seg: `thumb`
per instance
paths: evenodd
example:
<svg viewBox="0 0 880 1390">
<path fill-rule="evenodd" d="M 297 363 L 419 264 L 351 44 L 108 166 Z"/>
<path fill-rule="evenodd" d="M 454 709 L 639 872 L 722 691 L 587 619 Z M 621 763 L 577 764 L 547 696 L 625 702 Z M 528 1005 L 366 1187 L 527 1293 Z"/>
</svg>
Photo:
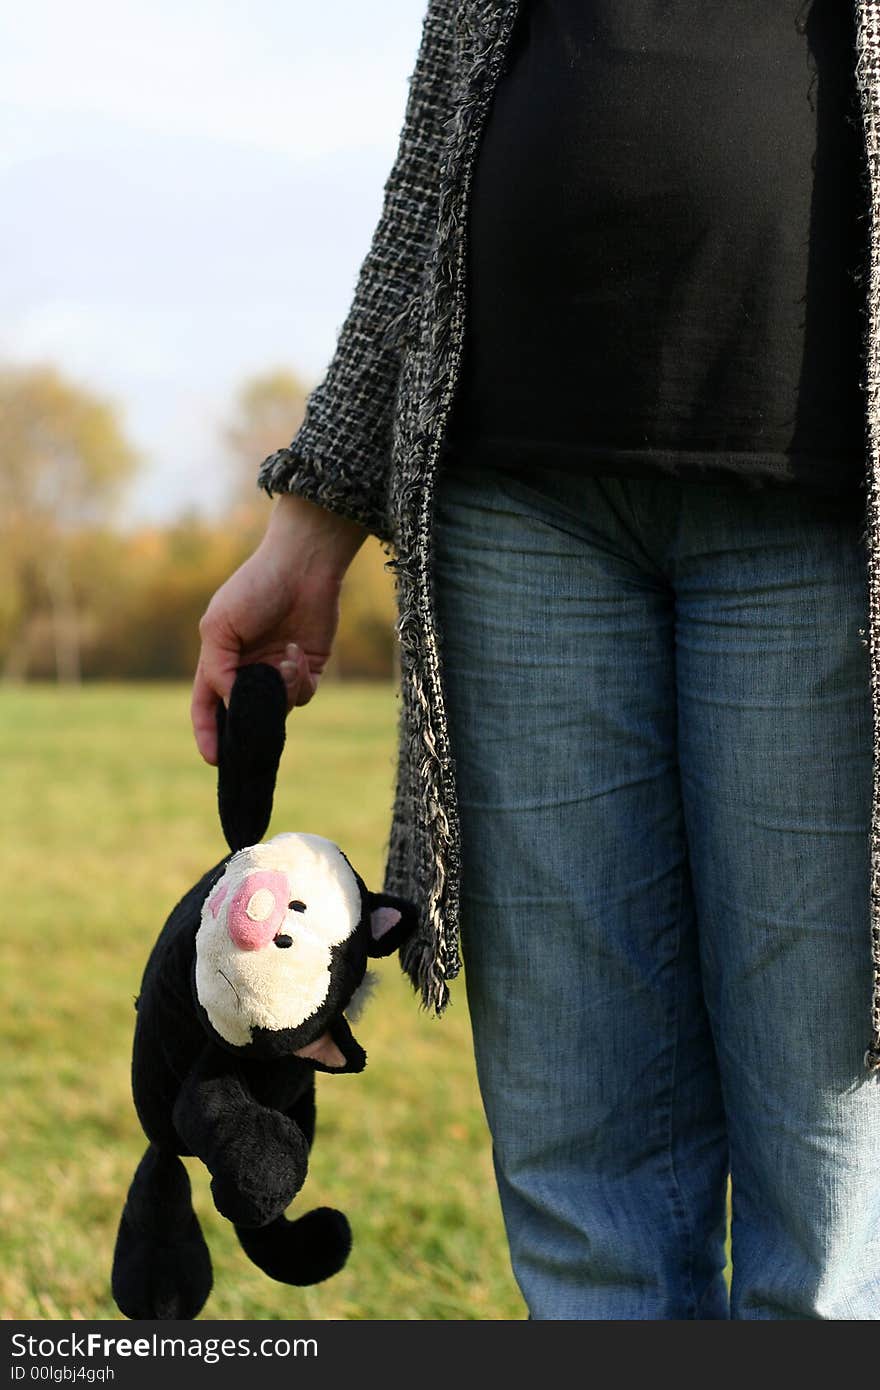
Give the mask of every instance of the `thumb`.
<svg viewBox="0 0 880 1390">
<path fill-rule="evenodd" d="M 279 669 L 285 683 L 289 712 L 293 707 L 309 702 L 317 687 L 317 678 L 312 675 L 306 655 L 297 644 L 292 642 L 287 644 Z"/>
</svg>

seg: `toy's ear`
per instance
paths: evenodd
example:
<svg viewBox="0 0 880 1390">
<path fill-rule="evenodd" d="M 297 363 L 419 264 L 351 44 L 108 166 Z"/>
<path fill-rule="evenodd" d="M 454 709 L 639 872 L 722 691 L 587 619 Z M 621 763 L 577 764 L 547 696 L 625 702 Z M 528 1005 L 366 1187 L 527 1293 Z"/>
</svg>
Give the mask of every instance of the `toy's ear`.
<svg viewBox="0 0 880 1390">
<path fill-rule="evenodd" d="M 287 700 L 283 678 L 277 668 L 266 663 L 256 663 L 239 668 L 231 691 L 228 711 L 222 700 L 218 701 L 216 713 L 218 738 L 218 808 L 224 835 L 232 851 L 261 842 L 270 822 L 277 771 L 285 741 Z"/>
<path fill-rule="evenodd" d="M 378 893 L 370 893 L 368 899 L 370 930 L 370 942 L 368 946 L 368 954 L 373 957 L 389 956 L 417 927 L 417 914 L 415 906 L 407 900 L 396 896 Z"/>
<path fill-rule="evenodd" d="M 330 1021 L 327 1029 L 315 1040 L 296 1051 L 295 1055 L 311 1063 L 316 1070 L 331 1072 L 357 1072 L 363 1070 L 366 1063 L 366 1053 L 354 1037 L 345 1017 L 341 1015 Z"/>
</svg>

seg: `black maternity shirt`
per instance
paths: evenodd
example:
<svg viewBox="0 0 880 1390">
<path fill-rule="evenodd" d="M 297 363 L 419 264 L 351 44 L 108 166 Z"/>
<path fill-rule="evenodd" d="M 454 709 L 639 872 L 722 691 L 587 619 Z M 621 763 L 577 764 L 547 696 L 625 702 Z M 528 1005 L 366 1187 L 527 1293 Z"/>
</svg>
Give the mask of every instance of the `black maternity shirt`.
<svg viewBox="0 0 880 1390">
<path fill-rule="evenodd" d="M 782 481 L 852 496 L 864 473 L 864 405 L 861 393 L 863 316 L 858 281 L 867 247 L 867 197 L 861 183 L 852 4 L 838 0 L 592 0 L 524 0 L 478 147 L 468 214 L 468 311 L 462 367 L 444 446 L 446 456 L 535 475 L 544 466 L 604 474 L 738 480 L 751 487 Z"/>
</svg>

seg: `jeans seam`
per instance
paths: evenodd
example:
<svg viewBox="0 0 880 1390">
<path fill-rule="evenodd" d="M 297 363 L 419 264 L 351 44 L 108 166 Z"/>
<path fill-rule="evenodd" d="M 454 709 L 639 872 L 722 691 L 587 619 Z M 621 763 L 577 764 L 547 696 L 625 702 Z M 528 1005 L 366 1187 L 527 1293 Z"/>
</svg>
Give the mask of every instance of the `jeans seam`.
<svg viewBox="0 0 880 1390">
<path fill-rule="evenodd" d="M 666 1151 L 673 1188 L 672 1206 L 680 1228 L 684 1231 L 686 1247 L 686 1261 L 690 1303 L 689 1314 L 696 1321 L 697 1300 L 693 1274 L 694 1256 L 694 1235 L 689 1221 L 673 1154 L 673 1120 L 679 1046 L 679 975 L 681 956 L 682 920 L 686 896 L 684 889 L 684 875 L 689 872 L 689 860 L 686 854 L 679 878 L 679 903 L 676 924 L 675 968 L 676 972 L 673 1011 L 673 1045 L 669 1092 L 666 1143 Z"/>
</svg>

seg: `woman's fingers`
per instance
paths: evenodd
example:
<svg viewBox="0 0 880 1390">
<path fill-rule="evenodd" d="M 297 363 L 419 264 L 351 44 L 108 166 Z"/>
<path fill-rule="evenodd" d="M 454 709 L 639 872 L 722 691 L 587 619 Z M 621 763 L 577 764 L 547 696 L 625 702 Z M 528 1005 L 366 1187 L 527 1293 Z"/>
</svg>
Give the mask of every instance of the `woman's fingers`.
<svg viewBox="0 0 880 1390">
<path fill-rule="evenodd" d="M 195 675 L 191 703 L 191 718 L 195 740 L 201 756 L 212 766 L 216 766 L 218 758 L 216 718 L 216 706 L 218 698 L 222 698 L 227 706 L 236 671 L 241 663 L 241 649 L 225 648 L 204 639 Z M 296 643 L 288 643 L 278 667 L 285 684 L 288 712 L 295 706 L 305 704 L 314 692 L 318 681 L 311 676 L 307 658 Z"/>
<path fill-rule="evenodd" d="M 195 675 L 191 703 L 191 718 L 194 736 L 200 754 L 209 765 L 216 766 L 218 760 L 216 718 L 217 693 L 209 683 L 200 657 Z"/>
<path fill-rule="evenodd" d="M 201 756 L 212 766 L 216 766 L 218 758 L 216 719 L 217 700 L 221 698 L 227 706 L 239 659 L 240 645 L 235 641 L 223 641 L 205 625 L 202 629 L 202 645 L 194 680 L 191 703 L 191 719 L 195 740 Z"/>
</svg>

